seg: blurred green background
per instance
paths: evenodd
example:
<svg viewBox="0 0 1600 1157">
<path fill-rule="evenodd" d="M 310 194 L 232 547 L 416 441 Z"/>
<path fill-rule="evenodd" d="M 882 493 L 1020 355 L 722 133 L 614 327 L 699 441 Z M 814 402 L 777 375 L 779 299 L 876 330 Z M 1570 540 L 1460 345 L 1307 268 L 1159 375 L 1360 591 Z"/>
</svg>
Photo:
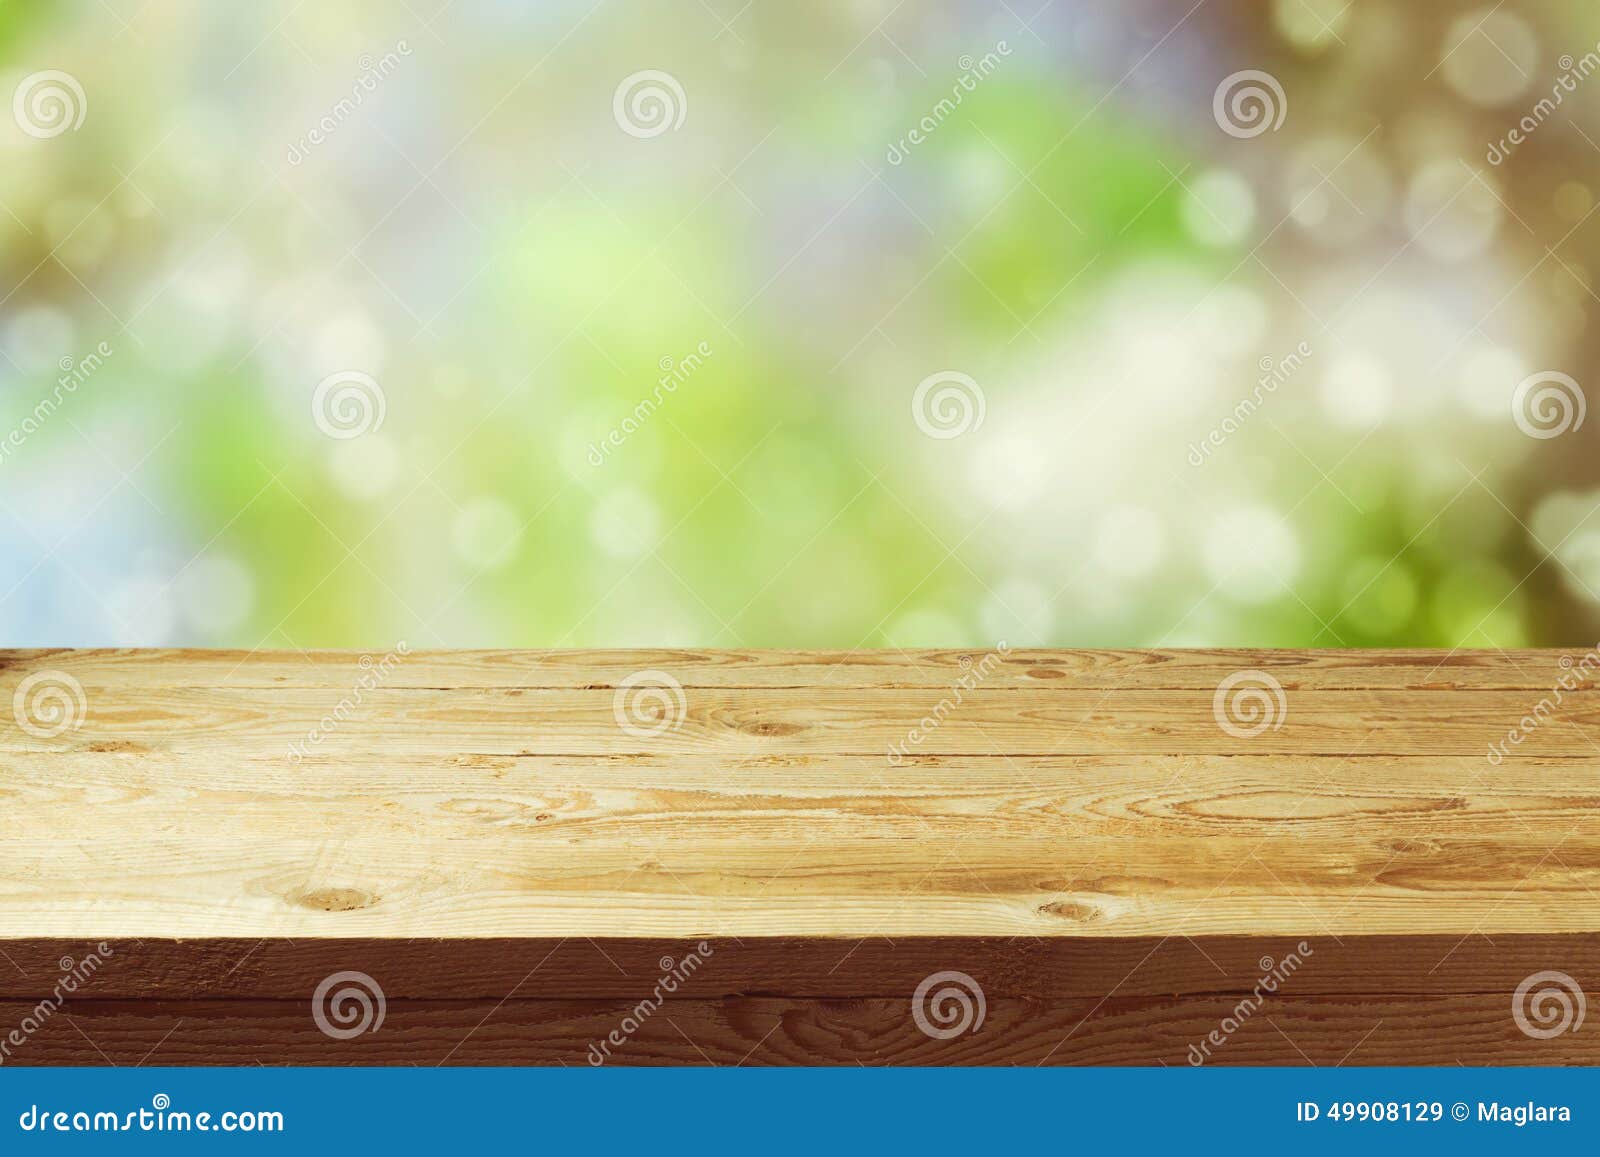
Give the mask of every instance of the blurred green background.
<svg viewBox="0 0 1600 1157">
<path fill-rule="evenodd" d="M 1406 645 L 1586 644 L 1600 632 L 1600 418 L 1577 423 L 1594 364 L 1595 185 L 1600 178 L 1599 14 L 1583 5 L 1367 2 L 1165 3 L 495 3 L 467 0 L 217 6 L 168 0 L 0 5 L 0 270 L 0 637 L 9 645 L 449 646 Z M 1264 97 L 1266 124 L 1227 99 L 1240 85 Z"/>
</svg>

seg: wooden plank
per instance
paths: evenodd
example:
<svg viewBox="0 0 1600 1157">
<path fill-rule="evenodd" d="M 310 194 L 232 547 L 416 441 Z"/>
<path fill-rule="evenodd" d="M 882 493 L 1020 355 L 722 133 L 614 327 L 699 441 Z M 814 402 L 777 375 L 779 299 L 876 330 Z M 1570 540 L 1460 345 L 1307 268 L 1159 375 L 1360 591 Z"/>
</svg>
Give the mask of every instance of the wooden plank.
<svg viewBox="0 0 1600 1157">
<path fill-rule="evenodd" d="M 1515 727 L 1527 733 L 1516 755 L 1593 757 L 1600 755 L 1600 692 L 1571 692 L 1530 728 L 1536 703 L 1523 691 L 1371 689 L 1286 691 L 1276 724 L 1246 739 L 1219 726 L 1213 689 L 1057 691 L 1028 693 L 982 686 L 956 697 L 925 690 L 832 687 L 684 689 L 672 725 L 653 731 L 654 716 L 630 732 L 620 726 L 614 690 L 376 688 L 340 698 L 332 688 L 128 688 L 85 689 L 86 714 L 66 743 L 10 729 L 0 737 L 0 751 L 190 752 L 229 758 L 239 753 L 352 755 L 380 750 L 393 756 L 482 755 L 576 755 L 610 757 L 646 752 L 734 757 L 845 754 L 861 756 L 885 770 L 912 755 L 1175 755 L 1222 754 L 1484 756 Z"/>
<path fill-rule="evenodd" d="M 694 833 L 730 826 L 761 839 L 859 832 L 892 839 L 938 833 L 965 838 L 1234 835 L 1267 838 L 1291 828 L 1296 837 L 1341 836 L 1353 839 L 1436 836 L 1443 817 L 1454 834 L 1479 836 L 1528 830 L 1529 823 L 1586 823 L 1600 806 L 1600 784 L 1592 763 L 1579 759 L 1522 759 L 1520 776 L 1509 780 L 1478 756 L 950 756 L 912 757 L 897 768 L 870 767 L 859 757 L 825 754 L 803 759 L 641 755 L 621 760 L 566 756 L 312 756 L 296 765 L 278 755 L 240 755 L 220 765 L 211 755 L 171 751 L 107 752 L 66 750 L 15 756 L 7 764 L 6 789 L 22 807 L 0 811 L 0 839 L 80 837 L 83 808 L 128 825 L 159 824 L 166 835 L 250 837 L 282 831 L 318 807 L 315 832 L 345 836 L 470 838 L 523 829 L 597 845 L 671 839 L 692 824 Z"/>
<path fill-rule="evenodd" d="M 161 1061 L 267 1059 L 321 1062 L 582 1063 L 590 1034 L 651 993 L 666 960 L 699 965 L 620 1063 L 1184 1063 L 1182 1049 L 1290 955 L 1300 964 L 1222 1063 L 1333 1063 L 1359 1046 L 1366 1064 L 1427 1057 L 1443 1063 L 1596 1063 L 1592 1034 L 1529 1037 L 1512 1014 L 1513 995 L 1527 978 L 1555 971 L 1579 989 L 1600 984 L 1600 705 L 1587 652 L 1006 652 L 482 652 L 378 656 L 180 651 L 0 651 L 3 700 L 53 679 L 66 689 L 71 725 L 0 712 L 0 1014 L 50 1004 L 49 1030 L 28 1034 L 28 1064 L 161 1048 Z M 991 1009 L 984 1031 L 942 1050 L 909 1013 L 919 983 L 953 969 L 972 979 Z M 385 994 L 389 1023 L 355 1048 L 317 1029 L 311 996 L 329 975 L 361 971 Z M 1269 718 L 1237 714 L 1226 693 L 1243 671 Z M 636 702 L 640 672 L 668 688 Z"/>
<path fill-rule="evenodd" d="M 209 999 L 306 1001 L 323 977 L 357 965 L 372 975 L 390 1000 L 537 998 L 633 998 L 651 991 L 664 959 L 700 958 L 686 995 L 702 1000 L 770 991 L 804 999 L 905 998 L 931 973 L 955 967 L 975 978 L 987 996 L 1046 1001 L 1064 997 L 1208 995 L 1251 988 L 1262 973 L 1262 961 L 1283 961 L 1302 944 L 1295 936 L 1198 936 L 1102 938 L 933 936 L 897 939 L 796 936 L 685 938 L 314 938 L 82 940 L 37 938 L 7 941 L 0 976 L 0 999 L 40 998 L 51 993 L 64 960 L 83 962 L 98 954 L 108 964 L 85 977 L 78 991 L 85 998 L 183 1000 L 203 989 Z M 1526 976 L 1552 966 L 1578 977 L 1600 977 L 1600 933 L 1589 934 L 1310 936 L 1293 991 L 1313 995 L 1441 996 L 1487 992 L 1511 993 Z"/>
<path fill-rule="evenodd" d="M 1049 691 L 1211 689 L 1225 676 L 1241 669 L 1264 670 L 1290 689 L 1499 689 L 1547 691 L 1565 677 L 1588 689 L 1600 672 L 1600 656 L 1585 648 L 1498 651 L 1254 649 L 1053 650 L 1001 647 L 992 648 L 843 651 L 730 650 L 494 650 L 408 653 L 385 674 L 384 685 L 400 688 L 612 688 L 643 669 L 665 671 L 687 688 L 812 687 L 945 688 L 992 655 L 983 680 L 988 686 Z M 347 689 L 396 646 L 369 651 L 251 652 L 232 650 L 0 650 L 0 675 L 47 668 L 67 672 L 89 687 L 311 687 Z"/>
<path fill-rule="evenodd" d="M 485 841 L 286 836 L 245 841 L 152 836 L 136 841 L 21 840 L 6 845 L 0 892 L 6 934 L 90 938 L 114 936 L 671 936 L 912 936 L 955 931 L 968 935 L 1061 936 L 1435 932 L 1454 935 L 1593 930 L 1600 883 L 1600 850 L 1590 823 L 1581 838 L 1568 830 L 1473 840 L 1230 839 L 1013 839 L 966 844 L 917 837 L 761 840 L 736 831 L 628 846 L 517 839 Z"/>
<path fill-rule="evenodd" d="M 904 1000 L 807 1001 L 768 997 L 674 1001 L 641 1020 L 631 1000 L 587 1001 L 510 1000 L 491 1008 L 476 1002 L 389 1001 L 380 1027 L 345 1040 L 330 1040 L 299 1001 L 79 1002 L 45 1024 L 17 1054 L 29 1064 L 138 1064 L 155 1054 L 166 1065 L 233 1063 L 464 1065 L 626 1065 L 1190 1065 L 1209 1035 L 1227 1022 L 1238 1025 L 1199 1059 L 1210 1065 L 1358 1065 L 1593 1064 L 1600 1060 L 1595 1033 L 1577 1032 L 1536 1040 L 1518 1031 L 1500 994 L 1427 998 L 1374 995 L 1351 998 L 1284 996 L 1239 1021 L 1237 997 L 1071 999 L 1046 1002 L 1006 999 L 987 1001 L 982 1027 L 944 1040 L 931 1037 L 914 1025 Z M 0 1002 L 0 1023 L 15 1023 L 29 1012 L 20 1002 Z M 606 1053 L 609 1034 L 630 1023 L 638 1026 Z"/>
</svg>

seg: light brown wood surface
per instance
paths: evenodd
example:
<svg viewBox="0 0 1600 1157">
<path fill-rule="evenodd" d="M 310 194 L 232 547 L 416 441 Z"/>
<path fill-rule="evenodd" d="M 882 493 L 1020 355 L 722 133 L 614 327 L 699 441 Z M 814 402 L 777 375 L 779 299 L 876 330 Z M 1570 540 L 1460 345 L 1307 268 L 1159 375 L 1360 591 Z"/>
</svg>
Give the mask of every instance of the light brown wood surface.
<svg viewBox="0 0 1600 1157">
<path fill-rule="evenodd" d="M 1208 1063 L 1401 1063 L 1406 1049 L 1431 1063 L 1600 1061 L 1596 1026 L 1544 1040 L 1526 1036 L 1512 1018 L 1513 991 L 1526 976 L 1551 969 L 1600 988 L 1600 694 L 1578 649 L 1568 652 L 1267 651 L 1071 652 L 468 652 L 408 654 L 379 671 L 375 653 L 0 651 L 0 1040 L 17 1007 L 49 993 L 63 960 L 110 948 L 104 964 L 14 1058 L 21 1063 L 102 1062 L 153 1047 L 166 1063 L 236 1058 L 255 1032 L 277 1060 L 583 1063 L 593 1026 L 618 1017 L 657 982 L 661 959 L 710 947 L 703 965 L 612 1062 L 1173 1063 L 1258 981 L 1263 960 L 1310 948 L 1304 964 Z M 353 1042 L 328 1038 L 306 1011 L 319 980 L 341 969 L 368 973 L 386 994 L 385 1025 Z M 923 977 L 950 969 L 972 976 L 989 1002 L 984 1027 L 948 1041 L 928 1037 L 910 1018 L 910 997 Z M 1246 737 L 1218 722 L 1217 687 L 1239 671 L 1263 672 L 1281 689 L 1272 726 Z M 12 717 L 13 691 L 40 674 L 82 687 L 77 725 L 48 736 Z M 677 681 L 670 719 L 618 720 L 620 688 L 641 671 Z M 1516 727 L 1525 737 L 1496 761 L 1488 753 Z"/>
</svg>

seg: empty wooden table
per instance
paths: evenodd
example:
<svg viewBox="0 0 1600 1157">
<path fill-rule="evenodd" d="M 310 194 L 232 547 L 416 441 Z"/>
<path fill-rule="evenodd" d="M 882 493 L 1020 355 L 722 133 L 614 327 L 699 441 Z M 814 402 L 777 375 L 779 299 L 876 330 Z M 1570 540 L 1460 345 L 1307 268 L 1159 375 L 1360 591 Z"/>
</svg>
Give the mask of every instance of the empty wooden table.
<svg viewBox="0 0 1600 1157">
<path fill-rule="evenodd" d="M 143 651 L 0 651 L 0 966 L 0 1063 L 909 1064 L 1600 1063 L 1600 1032 L 1582 1020 L 1600 973 L 1600 659 L 1591 652 L 1252 651 L 584 652 L 413 652 L 402 644 L 385 654 Z"/>
</svg>

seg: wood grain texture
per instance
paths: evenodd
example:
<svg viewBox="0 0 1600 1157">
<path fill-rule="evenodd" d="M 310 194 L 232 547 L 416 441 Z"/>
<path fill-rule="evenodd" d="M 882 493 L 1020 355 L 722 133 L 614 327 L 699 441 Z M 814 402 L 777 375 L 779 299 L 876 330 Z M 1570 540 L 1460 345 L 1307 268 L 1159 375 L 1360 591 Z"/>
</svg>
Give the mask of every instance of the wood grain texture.
<svg viewBox="0 0 1600 1157">
<path fill-rule="evenodd" d="M 1581 989 L 1600 986 L 1600 692 L 1590 680 L 1600 662 L 1580 650 L 1502 653 L 1394 651 L 477 652 L 391 655 L 154 651 L 0 651 L 0 843 L 0 1063 L 101 1063 L 155 1048 L 162 1063 L 251 1059 L 339 1063 L 576 1063 L 676 966 L 697 964 L 609 1063 L 1174 1063 L 1290 957 L 1296 965 L 1206 1063 L 1332 1063 L 1359 1045 L 1361 1063 L 1600 1063 L 1600 1032 L 1529 1037 L 1512 1014 L 1514 991 L 1531 974 L 1559 971 Z M 944 1041 L 918 1028 L 911 1000 L 925 977 L 953 970 L 968 976 L 988 1006 L 983 1027 Z M 318 984 L 339 972 L 361 972 L 384 995 L 384 1026 L 350 1041 L 324 1034 L 311 1012 Z M 57 733 L 30 714 L 30 688 L 66 686 L 74 723 Z M 1217 698 L 1239 671 L 1266 688 L 1266 725 Z M 43 1000 L 50 1013 L 16 1046 L 4 1035 Z M 668 691 L 637 699 L 639 674 Z"/>
<path fill-rule="evenodd" d="M 497 999 L 516 990 L 522 999 L 629 998 L 650 991 L 664 957 L 678 960 L 707 943 L 690 994 L 704 999 L 775 993 L 804 999 L 906 998 L 928 974 L 956 966 L 975 978 L 988 996 L 1045 1000 L 1064 997 L 1205 995 L 1249 989 L 1260 976 L 1262 959 L 1285 960 L 1300 942 L 1287 937 L 1135 937 L 1112 939 L 925 936 L 905 939 L 785 936 L 697 942 L 656 938 L 563 939 L 499 938 L 366 939 L 310 938 L 85 941 L 38 938 L 6 942 L 0 977 L 0 999 L 39 998 L 50 993 L 63 958 L 81 962 L 97 952 L 108 962 L 79 987 L 83 998 L 183 1000 L 203 991 L 210 1000 L 304 1000 L 331 973 L 358 967 L 377 977 L 390 1000 Z M 1600 934 L 1500 936 L 1313 937 L 1294 989 L 1320 994 L 1443 997 L 1489 991 L 1509 993 L 1529 974 L 1552 966 L 1582 977 L 1600 975 Z"/>
<path fill-rule="evenodd" d="M 1213 689 L 1221 676 L 1242 669 L 1266 670 L 1290 688 L 1355 689 L 1386 688 L 1547 690 L 1562 671 L 1575 669 L 1586 687 L 1596 672 L 1579 667 L 1589 651 L 1578 647 L 1513 651 L 1205 649 L 1161 650 L 1049 650 L 1009 648 L 986 685 L 1054 689 Z M 963 650 L 820 651 L 818 650 L 525 650 L 428 652 L 412 656 L 385 681 L 388 686 L 412 688 L 609 688 L 641 670 L 663 670 L 688 687 L 798 687 L 947 688 L 982 652 Z M 378 658 L 382 652 L 185 650 L 0 650 L 0 671 L 61 670 L 98 687 L 314 687 L 346 689 L 362 671 L 362 661 Z"/>
<path fill-rule="evenodd" d="M 768 997 L 671 1000 L 600 1063 L 630 1065 L 1190 1065 L 1190 1049 L 1233 1013 L 1237 998 L 1219 995 L 1202 998 L 1112 998 L 1108 1000 L 989 1001 L 981 1029 L 946 1040 L 933 1039 L 914 1026 L 903 1000 L 810 1001 Z M 17 1058 L 29 1064 L 142 1064 L 590 1065 L 597 1045 L 634 1009 L 631 1001 L 512 1000 L 492 1007 L 473 1001 L 389 1001 L 381 1028 L 331 1044 L 302 1006 L 281 1001 L 127 1002 L 80 1001 L 50 1021 Z M 1343 998 L 1285 995 L 1242 1025 L 1202 1063 L 1234 1065 L 1594 1064 L 1596 1051 L 1580 1031 L 1541 1041 L 1519 1032 L 1499 994 L 1436 999 L 1374 995 Z M 13 1023 L 28 1010 L 17 1002 L 0 1002 L 0 1023 Z"/>
</svg>

